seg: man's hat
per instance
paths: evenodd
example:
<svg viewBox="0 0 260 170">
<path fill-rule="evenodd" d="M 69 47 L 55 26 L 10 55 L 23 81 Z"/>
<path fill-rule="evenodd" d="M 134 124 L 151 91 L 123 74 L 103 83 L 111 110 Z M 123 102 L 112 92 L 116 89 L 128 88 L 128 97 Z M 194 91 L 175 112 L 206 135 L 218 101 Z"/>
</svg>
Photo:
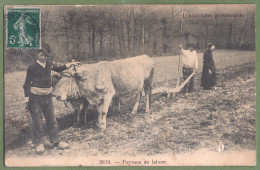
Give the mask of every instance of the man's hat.
<svg viewBox="0 0 260 170">
<path fill-rule="evenodd" d="M 187 43 L 187 45 L 185 45 L 189 48 L 190 47 L 196 48 L 196 44 L 192 43 Z"/>
<path fill-rule="evenodd" d="M 45 53 L 43 54 L 47 56 L 45 57 L 52 57 L 52 52 L 51 47 L 47 44 L 43 44 L 42 43 L 41 48 L 38 52 L 41 53 L 39 52 Z"/>
<path fill-rule="evenodd" d="M 208 43 L 207 46 L 208 48 L 212 48 L 210 47 L 214 44 L 212 42 L 210 43 Z"/>
</svg>

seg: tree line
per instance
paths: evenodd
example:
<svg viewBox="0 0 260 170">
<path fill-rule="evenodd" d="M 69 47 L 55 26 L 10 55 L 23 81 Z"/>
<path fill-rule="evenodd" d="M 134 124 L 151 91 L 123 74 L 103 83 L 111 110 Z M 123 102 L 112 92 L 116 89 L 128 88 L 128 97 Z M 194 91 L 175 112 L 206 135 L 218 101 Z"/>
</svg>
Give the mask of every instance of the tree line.
<svg viewBox="0 0 260 170">
<path fill-rule="evenodd" d="M 41 42 L 51 46 L 55 61 L 66 62 L 73 59 L 88 63 L 104 60 L 110 60 L 145 54 L 152 56 L 173 55 L 178 54 L 178 44 L 183 44 L 192 43 L 196 44 L 198 51 L 203 51 L 207 43 L 212 42 L 220 49 L 255 50 L 255 10 L 251 6 L 247 6 L 238 10 L 228 10 L 214 6 L 210 9 L 202 9 L 183 6 L 151 6 L 120 5 L 116 6 L 45 6 L 41 8 Z M 14 49 L 5 49 L 5 63 L 15 66 L 15 62 L 25 63 L 26 64 L 35 59 L 36 50 Z M 240 17 L 215 17 L 215 14 L 232 13 L 242 14 Z M 193 16 L 190 14 L 212 14 L 212 16 L 201 15 Z M 19 63 L 16 68 L 12 69 L 19 70 Z M 10 67 L 5 65 L 6 69 Z"/>
</svg>

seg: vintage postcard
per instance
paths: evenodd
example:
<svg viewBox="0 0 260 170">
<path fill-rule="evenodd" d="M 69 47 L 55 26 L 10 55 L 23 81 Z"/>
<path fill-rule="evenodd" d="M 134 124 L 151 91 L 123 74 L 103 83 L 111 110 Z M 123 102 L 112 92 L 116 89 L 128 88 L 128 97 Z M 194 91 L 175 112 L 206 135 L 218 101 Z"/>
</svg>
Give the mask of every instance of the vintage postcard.
<svg viewBox="0 0 260 170">
<path fill-rule="evenodd" d="M 256 166 L 256 83 L 255 4 L 169 5 L 8 5 L 4 6 L 4 162 L 7 167 L 70 166 Z"/>
</svg>

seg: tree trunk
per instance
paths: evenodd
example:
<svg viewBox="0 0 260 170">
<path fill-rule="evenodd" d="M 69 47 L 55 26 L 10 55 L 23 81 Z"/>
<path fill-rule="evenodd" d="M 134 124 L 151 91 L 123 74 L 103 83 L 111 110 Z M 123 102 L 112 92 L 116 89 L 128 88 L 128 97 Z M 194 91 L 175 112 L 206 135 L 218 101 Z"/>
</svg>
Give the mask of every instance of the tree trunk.
<svg viewBox="0 0 260 170">
<path fill-rule="evenodd" d="M 104 57 L 103 54 L 103 43 L 104 39 L 103 30 L 102 28 L 100 31 L 100 57 L 103 58 Z"/>
<path fill-rule="evenodd" d="M 229 23 L 228 32 L 228 41 L 227 48 L 229 48 L 230 50 L 231 46 L 232 32 L 233 32 L 232 29 L 232 23 Z"/>
<path fill-rule="evenodd" d="M 248 12 L 247 15 L 244 26 L 244 35 L 243 36 L 244 44 L 246 44 L 246 37 L 247 31 L 248 17 Z"/>
<path fill-rule="evenodd" d="M 142 20 L 142 53 L 144 53 L 145 49 L 144 51 L 145 47 L 145 28 L 144 19 L 144 15 L 143 13 Z"/>
<path fill-rule="evenodd" d="M 233 28 L 234 32 L 234 36 L 233 39 L 234 37 L 233 41 L 236 42 L 236 20 L 235 18 L 234 25 L 234 30 Z"/>
<path fill-rule="evenodd" d="M 215 33 L 214 42 L 216 42 L 217 44 L 218 35 L 219 37 L 218 32 L 218 21 L 216 16 L 215 21 Z"/>
<path fill-rule="evenodd" d="M 70 61 L 69 45 L 68 32 L 67 24 L 67 20 L 65 16 L 63 17 L 65 25 L 64 29 L 65 29 L 66 43 L 66 54 L 68 58 L 68 61 Z"/>
<path fill-rule="evenodd" d="M 95 27 L 93 24 L 92 29 L 92 40 L 91 38 L 92 42 L 92 58 L 95 62 L 96 57 L 95 52 L 95 35 L 96 37 L 95 33 L 96 35 Z"/>
<path fill-rule="evenodd" d="M 90 57 L 91 53 L 91 49 L 92 51 L 91 44 L 91 31 L 89 31 L 88 34 L 88 43 L 89 47 L 88 51 L 89 50 L 88 54 Z"/>
<path fill-rule="evenodd" d="M 130 28 L 130 22 L 131 21 L 127 22 L 127 43 L 128 55 L 130 55 L 131 51 L 131 45 L 130 42 L 131 44 L 130 33 L 131 29 Z"/>
<path fill-rule="evenodd" d="M 207 22 L 203 23 L 205 24 L 205 37 L 204 44 L 202 45 L 206 45 L 208 42 L 208 26 Z"/>
</svg>

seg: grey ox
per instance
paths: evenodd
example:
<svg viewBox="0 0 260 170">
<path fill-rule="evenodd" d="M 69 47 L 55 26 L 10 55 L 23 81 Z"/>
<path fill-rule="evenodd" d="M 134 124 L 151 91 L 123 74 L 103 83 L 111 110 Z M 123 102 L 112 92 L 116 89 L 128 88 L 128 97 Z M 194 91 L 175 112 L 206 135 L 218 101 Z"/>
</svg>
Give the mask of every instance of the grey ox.
<svg viewBox="0 0 260 170">
<path fill-rule="evenodd" d="M 150 102 L 151 104 L 151 98 L 152 82 L 154 70 L 154 62 L 149 56 L 145 55 L 135 57 L 112 61 L 110 62 L 106 61 L 102 61 L 98 63 L 94 64 L 86 64 L 79 66 L 76 70 L 72 69 L 70 74 L 76 77 L 78 88 L 81 96 L 87 100 L 89 104 L 97 107 L 98 115 L 97 127 L 102 131 L 102 130 L 106 129 L 106 118 L 109 107 L 112 100 L 118 99 L 122 96 L 127 96 L 136 95 L 136 101 L 131 113 L 132 114 L 136 114 L 143 89 L 145 93 L 145 112 L 149 112 Z M 63 98 L 67 94 L 62 94 Z"/>
</svg>

